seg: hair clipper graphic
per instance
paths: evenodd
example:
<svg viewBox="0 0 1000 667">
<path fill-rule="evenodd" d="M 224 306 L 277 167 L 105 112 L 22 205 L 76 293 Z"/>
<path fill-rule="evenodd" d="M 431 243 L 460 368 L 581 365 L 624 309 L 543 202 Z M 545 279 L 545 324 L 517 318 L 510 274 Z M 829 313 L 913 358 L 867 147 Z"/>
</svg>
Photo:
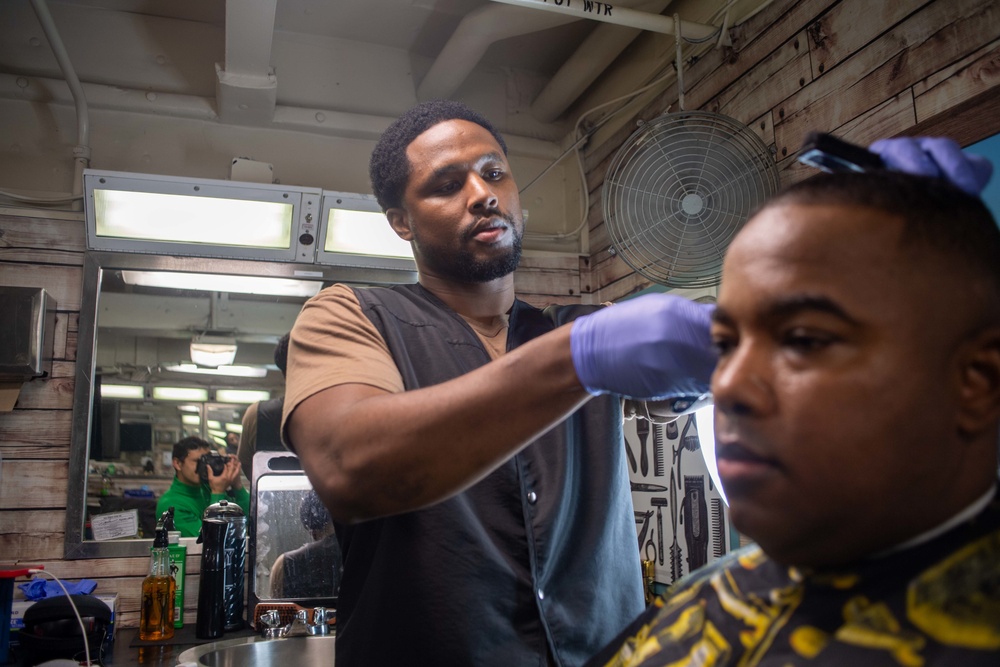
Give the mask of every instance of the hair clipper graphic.
<svg viewBox="0 0 1000 667">
<path fill-rule="evenodd" d="M 693 571 L 707 563 L 708 547 L 708 510 L 705 495 L 705 486 L 704 475 L 684 476 L 684 485 L 685 495 L 682 504 L 682 522 L 684 526 L 688 554 L 687 559 L 689 571 Z"/>
</svg>

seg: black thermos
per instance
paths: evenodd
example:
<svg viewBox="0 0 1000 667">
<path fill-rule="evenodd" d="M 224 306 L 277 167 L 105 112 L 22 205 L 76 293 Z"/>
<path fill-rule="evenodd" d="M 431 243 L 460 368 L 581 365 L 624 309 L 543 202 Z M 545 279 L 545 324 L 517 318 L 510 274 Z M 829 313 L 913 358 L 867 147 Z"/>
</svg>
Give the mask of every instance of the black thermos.
<svg viewBox="0 0 1000 667">
<path fill-rule="evenodd" d="M 229 522 L 217 519 L 205 519 L 202 523 L 201 534 L 198 540 L 202 542 L 201 568 L 196 621 L 196 637 L 202 639 L 214 639 L 223 636 L 225 621 L 225 588 L 226 572 L 225 553 L 226 535 L 229 529 Z"/>
<path fill-rule="evenodd" d="M 219 535 L 223 552 L 224 588 L 224 631 L 228 632 L 242 629 L 244 625 L 244 612 L 246 604 L 244 599 L 247 531 L 247 518 L 242 509 L 234 502 L 222 500 L 209 506 L 204 512 L 203 520 L 221 521 L 227 524 L 228 529 Z"/>
</svg>

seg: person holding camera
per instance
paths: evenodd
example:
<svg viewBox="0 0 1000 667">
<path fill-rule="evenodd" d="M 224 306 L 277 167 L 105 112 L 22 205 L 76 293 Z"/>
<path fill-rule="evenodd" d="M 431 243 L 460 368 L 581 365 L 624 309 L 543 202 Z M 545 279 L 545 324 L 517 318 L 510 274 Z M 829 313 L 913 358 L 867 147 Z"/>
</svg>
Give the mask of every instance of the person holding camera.
<svg viewBox="0 0 1000 667">
<path fill-rule="evenodd" d="M 174 507 L 174 524 L 183 537 L 196 537 L 200 534 L 202 519 L 205 509 L 214 503 L 224 500 L 236 503 L 245 513 L 249 514 L 250 495 L 242 483 L 240 463 L 236 456 L 219 454 L 212 444 L 196 436 L 189 436 L 174 444 L 172 464 L 175 470 L 175 477 L 171 486 L 158 500 L 156 511 L 157 517 L 170 508 Z"/>
</svg>

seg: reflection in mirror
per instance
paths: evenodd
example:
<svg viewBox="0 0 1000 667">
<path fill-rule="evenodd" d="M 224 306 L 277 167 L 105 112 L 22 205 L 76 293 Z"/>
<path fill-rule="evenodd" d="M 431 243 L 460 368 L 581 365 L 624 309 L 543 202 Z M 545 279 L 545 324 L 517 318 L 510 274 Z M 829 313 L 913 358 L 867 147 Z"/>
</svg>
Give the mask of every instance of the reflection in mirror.
<svg viewBox="0 0 1000 667">
<path fill-rule="evenodd" d="M 275 452 L 259 452 L 254 455 L 251 505 L 250 540 L 251 577 L 250 596 L 251 610 L 260 602 L 292 601 L 308 606 L 324 606 L 335 608 L 341 573 L 341 554 L 331 519 L 301 468 L 297 458 L 289 453 Z"/>
<path fill-rule="evenodd" d="M 338 281 L 359 284 L 379 284 L 410 281 L 412 273 L 266 262 L 90 252 L 85 257 L 83 296 L 80 316 L 66 534 L 66 558 L 139 556 L 148 554 L 149 541 L 155 525 L 155 501 L 173 481 L 172 446 L 184 436 L 198 435 L 235 455 L 244 413 L 251 402 L 283 395 L 284 379 L 274 363 L 274 348 L 279 338 L 290 330 L 303 303 L 325 285 Z M 109 517 L 117 531 L 106 531 Z"/>
</svg>

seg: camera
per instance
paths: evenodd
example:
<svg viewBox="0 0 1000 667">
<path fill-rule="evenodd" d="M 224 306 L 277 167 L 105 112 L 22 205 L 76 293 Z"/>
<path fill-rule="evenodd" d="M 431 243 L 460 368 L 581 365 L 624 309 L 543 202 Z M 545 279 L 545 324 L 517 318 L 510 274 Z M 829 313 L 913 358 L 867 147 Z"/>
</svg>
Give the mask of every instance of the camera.
<svg viewBox="0 0 1000 667">
<path fill-rule="evenodd" d="M 208 473 L 210 467 L 215 476 L 221 475 L 229 459 L 229 456 L 213 452 L 205 453 L 199 460 L 196 469 L 200 479 L 205 482 L 209 480 Z"/>
</svg>

